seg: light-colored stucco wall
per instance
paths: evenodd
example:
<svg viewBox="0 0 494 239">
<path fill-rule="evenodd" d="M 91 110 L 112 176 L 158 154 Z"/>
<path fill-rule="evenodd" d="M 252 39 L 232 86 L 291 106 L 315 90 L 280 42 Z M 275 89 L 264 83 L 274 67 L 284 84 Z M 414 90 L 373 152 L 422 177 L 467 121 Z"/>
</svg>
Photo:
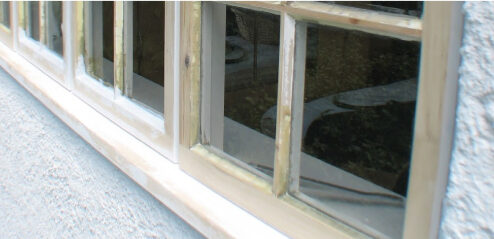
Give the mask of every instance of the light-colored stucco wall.
<svg viewBox="0 0 494 239">
<path fill-rule="evenodd" d="M 0 238 L 202 238 L 202 236 L 126 176 L 79 137 L 0 68 Z"/>
<path fill-rule="evenodd" d="M 461 65 L 459 70 L 458 99 L 456 126 L 448 186 L 443 205 L 442 221 L 440 231 L 440 238 L 494 238 L 494 2 L 466 2 L 463 7 L 465 15 L 464 35 L 461 51 Z"/>
</svg>

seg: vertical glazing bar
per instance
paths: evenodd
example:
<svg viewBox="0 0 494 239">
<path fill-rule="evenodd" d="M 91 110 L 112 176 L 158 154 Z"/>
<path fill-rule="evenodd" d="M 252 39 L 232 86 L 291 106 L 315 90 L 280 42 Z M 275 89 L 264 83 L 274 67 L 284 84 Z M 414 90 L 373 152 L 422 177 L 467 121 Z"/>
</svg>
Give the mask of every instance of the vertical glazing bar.
<svg viewBox="0 0 494 239">
<path fill-rule="evenodd" d="M 46 32 L 48 24 L 47 26 L 47 23 L 46 10 L 48 6 L 49 3 L 45 1 L 39 1 L 39 38 L 41 43 L 45 45 L 47 44 L 47 32 Z"/>
<path fill-rule="evenodd" d="M 120 97 L 124 91 L 124 69 L 125 65 L 124 44 L 124 2 L 120 1 L 115 1 L 114 4 L 114 81 L 115 97 Z"/>
<path fill-rule="evenodd" d="M 74 66 L 78 67 L 78 60 L 81 59 L 84 54 L 84 49 L 85 51 L 84 45 L 86 40 L 85 37 L 85 29 L 84 25 L 87 18 L 86 19 L 84 15 L 87 10 L 86 5 L 89 2 L 85 2 L 77 1 L 73 7 L 74 9 L 75 21 L 74 19 L 73 27 L 72 31 L 75 31 L 74 36 L 73 34 L 74 40 L 74 50 L 73 54 L 74 62 Z"/>
<path fill-rule="evenodd" d="M 278 99 L 276 136 L 275 145 L 276 143 L 273 186 L 273 193 L 277 196 L 281 196 L 287 192 L 290 179 L 290 160 L 291 142 L 292 106 L 294 79 L 295 31 L 295 19 L 290 16 L 286 13 L 281 14 L 280 53 Z"/>
<path fill-rule="evenodd" d="M 297 22 L 295 29 L 295 55 L 293 88 L 292 111 L 292 127 L 290 145 L 291 150 L 290 157 L 290 173 L 289 188 L 290 192 L 298 192 L 299 185 L 301 148 L 302 144 L 303 113 L 304 111 L 304 95 L 306 55 L 307 29 L 307 24 L 303 22 Z"/>
<path fill-rule="evenodd" d="M 133 97 L 133 89 L 132 91 L 133 85 L 133 2 L 129 1 L 123 3 L 123 19 L 124 23 L 123 28 L 123 43 L 124 65 L 124 80 L 123 84 L 124 88 L 124 94 L 129 97 Z M 155 24 L 160 24 L 159 22 Z"/>
<path fill-rule="evenodd" d="M 74 53 L 75 45 L 75 31 L 76 27 L 75 16 L 76 18 L 75 9 L 75 3 L 67 1 L 68 2 L 62 2 L 62 11 L 63 17 L 62 32 L 65 34 L 62 34 L 63 39 L 62 41 L 64 64 L 64 75 L 66 87 L 70 90 L 72 90 L 75 82 L 73 82 L 75 74 L 74 68 L 75 58 Z"/>
<path fill-rule="evenodd" d="M 201 2 L 181 2 L 181 42 L 180 40 L 181 47 L 180 60 L 181 69 L 180 76 L 181 80 L 180 93 L 181 94 L 180 101 L 180 124 L 180 143 L 185 146 L 188 147 L 198 142 L 200 117 L 200 61 L 201 39 Z"/>
<path fill-rule="evenodd" d="M 174 2 L 173 7 L 173 25 L 174 29 L 173 34 L 173 82 L 173 135 L 173 161 L 179 162 L 178 156 L 179 154 L 179 143 L 180 121 L 179 123 L 180 115 L 180 60 L 180 38 L 181 34 L 180 21 L 181 4 L 178 2 Z"/>
<path fill-rule="evenodd" d="M 17 50 L 18 46 L 18 32 L 19 32 L 18 28 L 22 26 L 22 22 L 19 21 L 19 6 L 22 6 L 23 4 L 16 1 L 13 1 L 11 7 L 11 25 L 13 41 L 13 46 L 14 50 Z"/>
<path fill-rule="evenodd" d="M 165 66 L 164 75 L 164 114 L 165 132 L 169 135 L 173 137 L 173 108 L 174 100 L 173 102 L 174 86 L 174 76 L 175 72 L 174 63 L 174 56 L 175 48 L 174 50 L 175 38 L 174 34 L 175 10 L 175 2 L 165 2 L 164 5 L 165 10 L 164 35 L 164 48 L 165 52 L 164 57 L 164 68 Z"/>
<path fill-rule="evenodd" d="M 201 112 L 201 131 L 202 143 L 211 145 L 219 149 L 223 149 L 224 117 L 224 98 L 225 76 L 225 45 L 226 23 L 226 6 L 223 4 L 209 3 L 204 3 L 202 13 L 202 46 L 201 63 L 203 66 L 201 69 L 202 84 L 201 95 L 202 99 Z"/>
</svg>

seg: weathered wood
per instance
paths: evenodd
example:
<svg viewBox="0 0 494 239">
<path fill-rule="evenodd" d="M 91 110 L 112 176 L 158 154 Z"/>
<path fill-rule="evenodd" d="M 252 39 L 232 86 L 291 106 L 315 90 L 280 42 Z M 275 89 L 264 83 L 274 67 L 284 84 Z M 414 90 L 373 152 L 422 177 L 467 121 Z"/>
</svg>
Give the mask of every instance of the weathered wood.
<svg viewBox="0 0 494 239">
<path fill-rule="evenodd" d="M 277 120 L 275 157 L 273 183 L 273 193 L 278 197 L 286 193 L 288 190 L 290 178 L 290 172 L 291 164 L 290 159 L 292 128 L 292 106 L 294 83 L 295 55 L 295 19 L 284 12 L 281 17 L 280 61 L 279 70 Z"/>
<path fill-rule="evenodd" d="M 124 93 L 125 65 L 125 57 L 124 50 L 125 52 L 124 39 L 124 5 L 127 3 L 116 1 L 114 4 L 114 81 L 115 97 L 118 97 Z"/>
<path fill-rule="evenodd" d="M 198 142 L 200 117 L 199 119 L 200 109 L 200 61 L 201 39 L 201 2 L 182 2 L 181 9 L 181 55 L 180 53 L 181 79 L 182 83 L 180 89 L 181 98 L 180 102 L 180 106 L 182 110 L 180 116 L 180 143 L 185 146 L 189 147 Z"/>
<path fill-rule="evenodd" d="M 339 5 L 313 2 L 295 2 L 234 2 L 235 5 L 265 10 L 268 9 L 275 12 L 285 12 L 291 15 L 298 20 L 302 20 L 349 29 L 354 29 L 371 33 L 395 37 L 402 39 L 420 41 L 422 29 L 422 22 L 420 18 L 415 17 L 385 13 L 374 11 L 343 6 Z"/>
<path fill-rule="evenodd" d="M 424 29 L 422 41 L 420 75 L 411 166 L 406 213 L 405 217 L 404 238 L 408 239 L 417 238 L 437 238 L 443 199 L 446 187 L 449 161 L 451 157 L 451 152 L 454 128 L 459 58 L 459 50 L 461 43 L 463 21 L 460 2 L 425 2 L 424 23 Z"/>
</svg>

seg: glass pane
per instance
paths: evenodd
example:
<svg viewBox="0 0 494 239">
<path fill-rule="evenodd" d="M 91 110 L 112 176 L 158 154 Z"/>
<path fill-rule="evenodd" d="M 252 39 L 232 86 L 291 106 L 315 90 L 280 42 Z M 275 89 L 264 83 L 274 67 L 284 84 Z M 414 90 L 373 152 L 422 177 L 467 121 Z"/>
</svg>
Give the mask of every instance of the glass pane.
<svg viewBox="0 0 494 239">
<path fill-rule="evenodd" d="M 10 2 L 0 2 L 0 23 L 9 28 L 10 28 Z"/>
<path fill-rule="evenodd" d="M 307 39 L 304 108 L 300 190 L 318 201 L 323 208 L 345 216 L 347 221 L 360 225 L 365 224 L 373 228 L 379 233 L 395 238 L 401 235 L 411 150 L 417 88 L 420 43 L 407 41 L 355 31 L 317 25 L 308 24 Z"/>
<path fill-rule="evenodd" d="M 51 1 L 46 3 L 45 13 L 46 21 L 46 27 L 45 31 L 46 37 L 46 43 L 49 49 L 50 49 L 57 53 L 61 56 L 63 55 L 63 48 L 62 25 L 62 18 L 63 14 L 62 9 L 62 1 Z"/>
<path fill-rule="evenodd" d="M 421 1 L 366 1 L 362 2 L 358 1 L 336 1 L 331 3 L 348 6 L 366 9 L 371 10 L 380 11 L 390 13 L 407 15 L 421 17 L 423 10 L 423 2 Z"/>
<path fill-rule="evenodd" d="M 39 33 L 39 2 L 33 1 L 29 1 L 31 2 L 27 2 L 27 27 L 26 32 L 27 30 L 27 35 L 35 40 L 39 41 L 40 40 Z"/>
<path fill-rule="evenodd" d="M 106 85 L 112 86 L 114 81 L 113 62 L 113 24 L 114 9 L 113 2 L 108 1 L 102 2 L 98 2 L 86 2 L 84 10 L 86 11 L 85 16 L 86 25 L 85 26 L 85 63 L 87 72 L 93 77 L 101 80 Z"/>
<path fill-rule="evenodd" d="M 280 17 L 276 15 L 239 8 L 226 6 L 226 13 L 225 71 L 224 112 L 225 119 L 224 128 L 223 151 L 259 169 L 266 169 L 267 174 L 271 174 L 274 158 L 274 153 L 275 122 L 268 120 L 276 116 L 276 112 L 278 81 L 278 70 L 280 27 Z"/>
<path fill-rule="evenodd" d="M 165 10 L 163 2 L 133 2 L 133 70 L 134 74 L 133 81 L 133 97 L 139 101 L 159 112 L 163 113 L 164 109 L 164 24 Z"/>
</svg>

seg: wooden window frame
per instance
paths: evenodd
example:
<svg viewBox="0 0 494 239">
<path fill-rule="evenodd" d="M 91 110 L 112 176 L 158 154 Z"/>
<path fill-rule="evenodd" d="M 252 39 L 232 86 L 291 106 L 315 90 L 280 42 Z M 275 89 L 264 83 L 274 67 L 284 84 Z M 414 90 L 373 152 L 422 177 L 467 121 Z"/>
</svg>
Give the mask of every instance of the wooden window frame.
<svg viewBox="0 0 494 239">
<path fill-rule="evenodd" d="M 201 65 L 201 49 L 207 51 L 209 46 L 201 46 L 201 34 L 211 37 L 201 29 L 201 3 L 183 3 L 182 16 L 189 16 L 181 19 L 182 28 L 181 77 L 181 118 L 179 155 L 181 168 L 205 184 L 289 236 L 296 238 L 305 238 L 309 229 L 312 238 L 340 237 L 345 238 L 364 237 L 368 236 L 287 193 L 296 190 L 295 183 L 298 179 L 298 157 L 291 150 L 299 144 L 300 139 L 293 127 L 299 127 L 291 121 L 300 121 L 300 114 L 294 111 L 294 99 L 300 96 L 302 87 L 293 79 L 303 70 L 296 65 L 295 52 L 302 50 L 295 47 L 296 21 L 308 21 L 348 29 L 354 29 L 401 39 L 422 41 L 420 79 L 415 122 L 411 170 L 403 236 L 407 238 L 436 238 L 439 226 L 441 202 L 445 190 L 454 126 L 455 97 L 462 27 L 461 3 L 444 3 L 426 2 L 422 19 L 334 5 L 325 5 L 306 2 L 277 3 L 267 2 L 239 2 L 230 4 L 262 11 L 275 12 L 281 16 L 280 64 L 275 162 L 273 184 L 246 169 L 238 167 L 235 163 L 215 153 L 201 143 L 203 139 L 215 140 L 213 136 L 205 137 L 201 128 L 201 122 L 207 130 L 211 118 L 204 120 L 200 114 L 208 116 L 201 107 L 201 100 L 208 103 L 209 98 L 201 94 L 201 90 L 209 85 L 201 79 L 201 72 L 210 65 Z"/>
<path fill-rule="evenodd" d="M 59 55 L 47 47 L 49 43 L 45 33 L 47 21 L 45 16 L 46 14 L 47 2 L 41 1 L 39 3 L 39 33 L 40 41 L 33 40 L 26 34 L 28 23 L 27 2 L 16 2 L 17 8 L 18 18 L 17 16 L 16 50 L 35 64 L 41 67 L 41 69 L 53 78 L 70 89 L 72 86 L 72 69 L 70 64 L 66 64 L 70 61 L 72 54 L 69 48 L 69 44 L 65 44 L 71 39 L 69 35 L 71 22 L 72 19 L 70 15 L 72 4 L 68 2 L 62 2 L 62 7 L 63 11 L 62 15 L 63 29 L 60 30 L 63 32 L 63 56 Z"/>
<path fill-rule="evenodd" d="M 132 64 L 132 43 L 132 2 L 116 2 L 114 5 L 114 71 L 113 88 L 105 86 L 87 73 L 84 65 L 85 35 L 89 27 L 85 27 L 86 21 L 84 9 L 93 3 L 85 2 L 77 2 L 74 7 L 75 25 L 75 38 L 73 63 L 75 68 L 74 92 L 90 105 L 94 107 L 101 113 L 169 159 L 173 159 L 173 132 L 174 82 L 174 74 L 175 70 L 173 66 L 174 42 L 174 2 L 164 2 L 165 16 L 165 42 L 164 107 L 164 114 L 157 112 L 131 99 L 133 74 L 132 68 L 127 66 Z"/>
<path fill-rule="evenodd" d="M 143 109 L 132 102 L 124 102 L 121 92 L 125 92 L 125 60 L 122 54 L 125 50 L 124 27 L 125 3 L 115 1 L 115 47 L 120 54 L 115 54 L 115 88 L 108 90 L 92 79 L 82 81 L 78 66 L 83 50 L 84 29 L 83 2 L 63 2 L 63 57 L 59 66 L 53 65 L 58 62 L 45 46 L 28 38 L 22 28 L 26 23 L 25 2 L 11 2 L 11 44 L 0 45 L 0 64 L 42 102 L 130 177 L 183 217 L 210 237 L 242 236 L 247 232 L 243 224 L 229 224 L 232 215 L 249 218 L 248 214 L 211 192 L 212 189 L 290 237 L 306 238 L 308 234 L 313 238 L 359 238 L 368 236 L 320 211 L 287 193 L 293 189 L 292 178 L 297 169 L 296 158 L 290 148 L 296 147 L 296 134 L 291 132 L 297 117 L 293 101 L 299 96 L 301 88 L 295 80 L 300 70 L 293 55 L 298 49 L 294 47 L 282 47 L 278 96 L 279 107 L 277 128 L 274 184 L 218 155 L 199 143 L 201 139 L 201 66 L 201 35 L 201 2 L 165 3 L 174 7 L 166 8 L 165 49 L 165 62 L 165 100 L 164 119 L 158 123 L 143 116 L 132 122 L 129 117 Z M 455 118 L 457 73 L 462 29 L 461 3 L 444 3 L 426 2 L 423 21 L 410 20 L 402 22 L 386 14 L 370 14 L 371 11 L 332 6 L 315 5 L 303 2 L 243 2 L 230 4 L 280 14 L 282 21 L 282 45 L 297 38 L 296 21 L 307 21 L 406 39 L 422 39 L 420 82 L 417 104 L 414 143 L 403 238 L 437 238 L 440 219 L 441 201 L 445 191 Z M 280 236 L 275 231 L 250 219 L 255 228 L 274 236 Z M 212 200 L 213 204 L 196 199 L 198 191 Z M 213 207 L 218 202 L 223 206 L 228 205 L 228 211 Z M 165 157 L 180 164 L 181 171 Z M 163 133 L 162 138 L 156 136 L 156 127 Z M 191 175 L 207 186 L 192 180 L 187 174 Z"/>
</svg>

